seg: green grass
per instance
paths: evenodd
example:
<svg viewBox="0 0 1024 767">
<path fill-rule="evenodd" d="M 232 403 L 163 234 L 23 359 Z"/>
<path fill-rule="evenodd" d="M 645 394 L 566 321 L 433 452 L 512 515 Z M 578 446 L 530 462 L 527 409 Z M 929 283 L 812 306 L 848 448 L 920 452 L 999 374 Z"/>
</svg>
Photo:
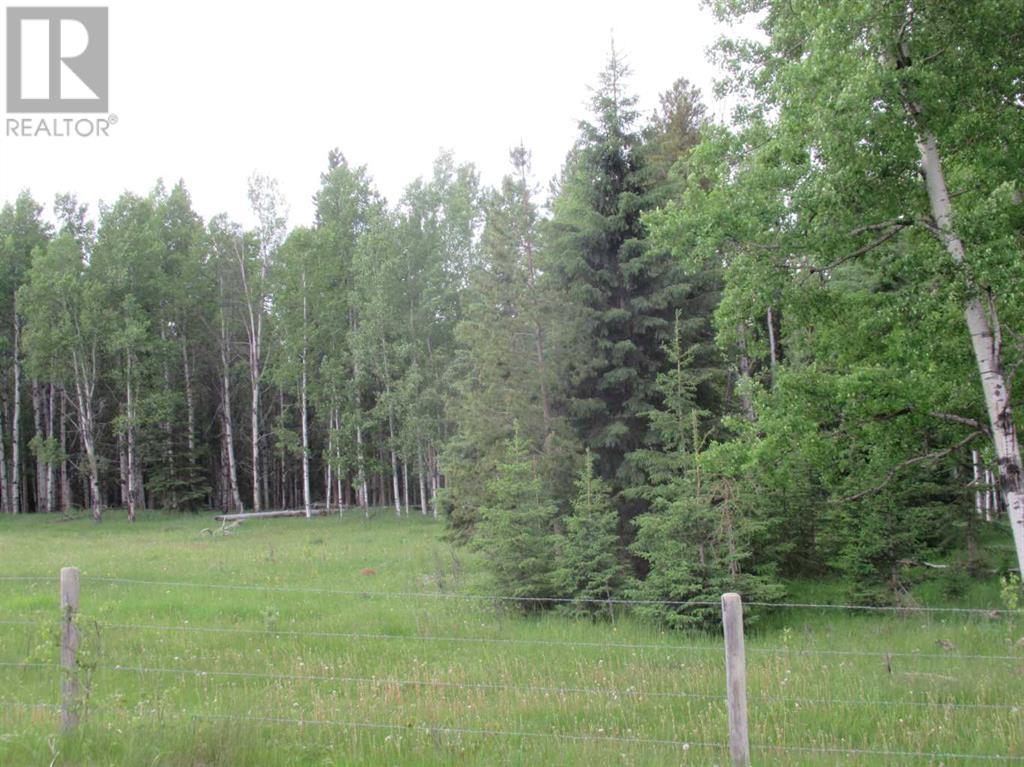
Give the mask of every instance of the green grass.
<svg viewBox="0 0 1024 767">
<path fill-rule="evenodd" d="M 45 667 L 0 666 L 0 765 L 529 765 L 603 765 L 728 764 L 726 749 L 701 744 L 727 741 L 722 648 L 719 635 L 669 633 L 623 614 L 608 622 L 590 623 L 553 614 L 525 617 L 485 601 L 411 596 L 373 596 L 373 592 L 478 593 L 485 587 L 476 556 L 443 542 L 441 525 L 419 517 L 396 519 L 391 514 L 246 522 L 230 537 L 202 534 L 214 522 L 207 516 L 144 514 L 133 527 L 112 511 L 102 525 L 38 516 L 0 519 L 0 576 L 43 576 L 47 581 L 0 581 L 0 663 L 41 663 Z M 1017 618 L 931 614 L 854 614 L 841 611 L 769 610 L 747 632 L 751 733 L 755 765 L 988 764 L 984 760 L 767 750 L 763 746 L 952 753 L 1024 758 L 1024 712 L 1015 708 L 1024 694 L 1024 622 Z M 73 735 L 59 736 L 56 710 L 16 705 L 59 701 L 57 573 L 66 564 L 81 568 L 82 673 L 88 689 L 82 726 Z M 194 583 L 193 587 L 108 582 L 100 577 Z M 829 585 L 802 584 L 793 597 L 825 596 Z M 983 583 L 980 593 L 998 599 L 998 587 Z M 268 589 L 213 588 L 234 584 L 257 585 Z M 964 659 L 957 655 L 1005 656 L 998 659 Z M 953 704 L 987 704 L 993 708 L 963 708 Z"/>
</svg>

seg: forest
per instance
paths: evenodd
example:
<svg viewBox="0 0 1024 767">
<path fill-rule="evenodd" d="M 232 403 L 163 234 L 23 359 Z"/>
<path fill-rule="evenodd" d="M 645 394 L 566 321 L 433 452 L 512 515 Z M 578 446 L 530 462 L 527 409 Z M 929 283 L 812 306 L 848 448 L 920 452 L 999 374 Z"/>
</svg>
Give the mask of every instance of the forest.
<svg viewBox="0 0 1024 767">
<path fill-rule="evenodd" d="M 447 150 L 393 202 L 381 197 L 369 168 L 352 164 L 337 148 L 327 154 L 310 223 L 291 227 L 275 180 L 255 173 L 248 182 L 254 227 L 195 213 L 184 180 L 121 196 L 92 212 L 71 192 L 40 202 L 27 190 L 0 210 L 0 505 L 9 514 L 126 511 L 130 520 L 150 510 L 361 512 L 372 507 L 442 519 L 451 539 L 479 549 L 500 594 L 565 600 L 571 610 L 588 614 L 610 599 L 648 600 L 652 618 L 678 628 L 703 616 L 665 602 L 715 601 L 726 590 L 765 602 L 782 598 L 787 579 L 835 577 L 860 602 L 891 605 L 920 580 L 942 576 L 952 591 L 974 576 L 1013 579 L 1024 563 L 1024 483 L 1015 409 L 1024 343 L 1024 4 L 1010 0 L 946 3 L 720 0 L 709 5 L 723 22 L 759 19 L 759 38 L 724 37 L 713 52 L 725 75 L 716 92 L 702 94 L 684 77 L 667 85 L 655 109 L 642 110 L 631 87 L 628 57 L 613 48 L 592 84 L 590 109 L 556 179 L 535 178 L 527 145 L 511 148 L 507 175 L 496 188 L 486 188 L 473 164 Z M 712 98 L 737 105 L 727 123 L 708 118 Z"/>
</svg>

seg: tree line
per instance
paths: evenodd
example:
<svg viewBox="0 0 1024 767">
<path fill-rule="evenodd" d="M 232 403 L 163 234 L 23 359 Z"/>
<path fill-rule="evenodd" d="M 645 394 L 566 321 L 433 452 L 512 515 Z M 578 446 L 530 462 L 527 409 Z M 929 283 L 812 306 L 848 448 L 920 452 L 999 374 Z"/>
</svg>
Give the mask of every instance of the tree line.
<svg viewBox="0 0 1024 767">
<path fill-rule="evenodd" d="M 474 167 L 446 153 L 392 205 L 377 192 L 367 169 L 330 152 L 309 226 L 287 228 L 285 205 L 273 180 L 253 176 L 249 196 L 257 226 L 247 230 L 223 216 L 201 221 L 183 184 L 119 198 L 93 221 L 73 195 L 57 197 L 51 224 L 27 192 L 0 212 L 3 257 L 2 504 L 9 511 L 124 508 L 227 509 L 386 507 L 445 517 L 451 536 L 477 545 L 505 594 L 566 599 L 573 610 L 593 611 L 612 596 L 679 602 L 713 600 L 725 589 L 771 600 L 788 577 L 841 575 L 856 598 L 889 601 L 932 571 L 928 560 L 959 551 L 958 573 L 1008 567 L 1014 548 L 981 549 L 990 529 L 1009 527 L 1020 562 L 1024 557 L 1024 498 L 1013 402 L 1020 358 L 1024 141 L 1024 54 L 1006 29 L 1024 29 L 1024 7 L 1002 0 L 970 4 L 732 2 L 709 3 L 723 21 L 758 18 L 762 39 L 724 38 L 716 50 L 729 76 L 720 87 L 739 105 L 730 126 L 709 121 L 700 93 L 683 78 L 665 92 L 653 114 L 640 113 L 624 60 L 613 50 L 593 92 L 590 113 L 546 195 L 535 184 L 526 147 L 512 149 L 508 174 L 497 188 L 484 188 Z M 700 614 L 664 605 L 648 609 L 673 626 Z"/>
</svg>

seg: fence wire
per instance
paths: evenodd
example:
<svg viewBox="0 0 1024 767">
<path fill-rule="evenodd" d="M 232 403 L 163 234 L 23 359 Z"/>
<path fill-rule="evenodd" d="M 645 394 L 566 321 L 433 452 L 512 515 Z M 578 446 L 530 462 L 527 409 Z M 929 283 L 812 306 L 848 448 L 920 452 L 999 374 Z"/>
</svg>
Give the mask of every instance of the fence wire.
<svg viewBox="0 0 1024 767">
<path fill-rule="evenodd" d="M 204 677 L 216 676 L 297 681 L 314 681 L 385 686 L 450 688 L 454 689 L 541 693 L 567 695 L 571 694 L 602 695 L 611 697 L 636 698 L 696 699 L 726 703 L 726 696 L 719 694 L 701 693 L 682 691 L 663 691 L 632 688 L 570 687 L 461 682 L 450 682 L 427 679 L 399 679 L 388 677 L 362 677 L 323 675 L 289 674 L 240 670 L 131 666 L 117 665 L 97 665 L 97 669 L 148 674 L 165 674 Z M 1021 707 L 1011 704 L 960 703 L 951 701 L 902 701 L 896 700 L 820 698 L 747 695 L 749 701 L 805 705 L 913 707 L 947 709 L 1019 711 Z M 50 664 L 31 664 L 37 666 Z"/>
<path fill-rule="evenodd" d="M 104 583 L 166 587 L 318 594 L 367 598 L 419 598 L 464 601 L 604 605 L 618 606 L 721 607 L 720 601 L 700 600 L 667 600 L 612 598 L 584 598 L 487 595 L 468 593 L 443 592 L 345 590 L 313 587 L 226 583 L 210 583 L 135 579 L 106 576 L 89 576 L 83 575 L 83 579 Z M 836 604 L 784 602 L 756 602 L 744 602 L 744 607 L 784 609 L 813 609 L 900 613 L 935 613 L 968 614 L 989 617 L 1008 615 L 1024 615 L 1024 609 L 1010 609 L 999 607 L 978 608 L 952 607 Z"/>
<path fill-rule="evenodd" d="M 493 637 L 442 636 L 425 634 L 392 634 L 361 632 L 302 631 L 268 628 L 220 627 L 156 624 L 101 623 L 99 627 L 126 630 L 209 633 L 374 640 L 441 642 L 558 647 L 592 649 L 654 650 L 660 651 L 718 653 L 722 651 L 720 647 L 705 645 L 681 645 L 662 643 L 632 643 L 592 642 L 563 640 L 521 639 Z M 811 648 L 769 648 L 747 647 L 745 652 L 764 655 L 787 656 L 865 657 L 884 660 L 901 658 L 970 661 L 1016 662 L 1024 660 L 1024 656 L 983 654 L 931 653 L 815 649 Z"/>
<path fill-rule="evenodd" d="M 727 743 L 705 741 L 698 739 L 663 739 L 613 735 L 533 731 L 529 730 L 504 730 L 481 728 L 464 728 L 426 724 L 415 725 L 374 722 L 360 722 L 311 718 L 305 719 L 246 716 L 217 715 L 184 712 L 174 715 L 200 720 L 336 727 L 348 729 L 364 729 L 417 732 L 429 735 L 465 735 L 472 736 L 551 739 L 576 742 L 609 742 L 642 746 L 670 747 L 685 750 L 696 748 L 723 750 L 727 748 Z M 892 758 L 968 760 L 1008 763 L 1019 762 L 1020 757 L 970 753 L 848 748 L 839 747 L 797 746 L 752 743 L 750 749 L 775 752 L 837 755 L 842 754 Z"/>
<path fill-rule="evenodd" d="M 460 682 L 442 680 L 276 673 L 251 670 L 216 669 L 94 664 L 91 668 L 119 673 L 253 679 L 284 681 L 448 689 L 552 695 L 597 695 L 625 699 L 693 699 L 719 705 L 727 701 L 724 695 L 678 690 L 648 690 L 629 688 Z M 354 640 L 431 642 L 610 650 L 647 650 L 668 652 L 721 653 L 720 646 L 637 642 L 599 642 L 493 637 L 306 630 L 165 624 L 98 622 L 101 629 L 347 639 Z M 648 747 L 726 749 L 728 744 L 694 739 L 667 739 L 597 733 L 574 733 L 511 729 L 465 728 L 424 723 L 417 725 L 325 719 L 219 715 L 184 711 L 169 715 L 199 720 L 413 732 L 435 735 L 554 739 L 569 742 L 608 742 Z M 215 589 L 381 598 L 456 600 L 497 603 L 566 603 L 611 606 L 661 606 L 677 608 L 719 608 L 718 601 L 547 598 L 436 592 L 347 590 L 292 586 L 152 580 L 85 575 L 83 579 L 100 583 L 192 589 Z M 920 759 L 1011 763 L 1024 761 L 1019 757 L 1004 755 L 762 743 L 751 743 L 752 750 L 768 753 L 817 754 L 825 756 L 858 756 L 908 760 Z M 790 705 L 842 707 L 901 707 L 955 710 L 992 710 L 1018 712 L 1022 709 L 1013 704 L 920 700 L 881 700 L 747 695 L 748 701 Z M 944 661 L 1022 662 L 1023 655 L 904 652 L 786 647 L 746 647 L 747 654 L 779 656 L 863 657 L 877 659 L 940 659 Z M 1024 610 L 996 608 L 955 608 L 920 606 L 886 606 L 789 602 L 746 602 L 745 608 L 789 610 L 838 610 L 898 614 L 945 614 L 994 618 L 1024 614 Z M 50 669 L 60 673 L 60 667 L 53 663 L 0 661 L 2 669 Z M 0 708 L 58 710 L 59 704 L 0 701 Z M 3 618 L 0 625 L 23 626 L 57 626 L 59 621 Z M 12 575 L 0 577 L 0 581 L 56 583 L 58 579 L 51 576 Z"/>
</svg>

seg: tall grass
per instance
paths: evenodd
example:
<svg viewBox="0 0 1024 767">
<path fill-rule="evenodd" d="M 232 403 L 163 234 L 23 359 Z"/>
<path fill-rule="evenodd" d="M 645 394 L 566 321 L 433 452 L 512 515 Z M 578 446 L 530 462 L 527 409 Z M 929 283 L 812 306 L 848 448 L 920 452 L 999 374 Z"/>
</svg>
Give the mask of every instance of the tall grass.
<svg viewBox="0 0 1024 767">
<path fill-rule="evenodd" d="M 0 663 L 42 666 L 0 666 L 0 764 L 5 765 L 601 765 L 728 764 L 722 643 L 718 634 L 677 634 L 640 622 L 622 610 L 598 624 L 551 613 L 525 616 L 491 601 L 415 596 L 482 593 L 484 581 L 475 555 L 445 543 L 436 522 L 380 512 L 371 517 L 251 520 L 226 537 L 201 532 L 215 526 L 208 517 L 147 514 L 131 527 L 114 512 L 100 525 L 38 516 L 0 520 L 0 576 L 41 576 L 43 581 L 0 580 Z M 952 754 L 1024 759 L 1024 715 L 1018 708 L 1024 689 L 1024 625 L 1011 615 L 885 614 L 768 609 L 747 633 L 751 734 L 756 764 L 828 765 L 991 763 Z M 73 735 L 59 736 L 56 710 L 23 706 L 59 699 L 57 573 L 66 564 L 81 568 L 82 677 L 85 689 L 83 725 Z M 128 583 L 104 578 L 196 584 L 186 586 Z M 266 589 L 222 588 L 250 584 Z"/>
</svg>

